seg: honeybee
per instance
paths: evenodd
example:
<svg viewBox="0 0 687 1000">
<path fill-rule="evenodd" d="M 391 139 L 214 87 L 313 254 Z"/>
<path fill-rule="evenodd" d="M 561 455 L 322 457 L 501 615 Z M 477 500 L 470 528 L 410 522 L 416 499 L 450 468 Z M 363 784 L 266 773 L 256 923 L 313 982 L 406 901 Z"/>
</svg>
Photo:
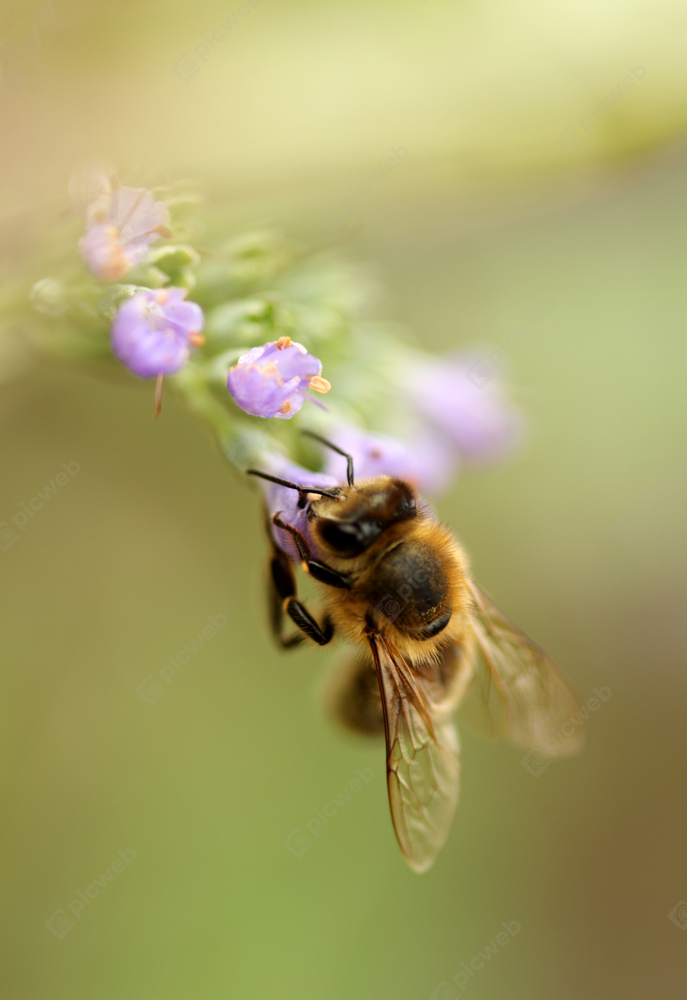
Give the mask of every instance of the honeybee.
<svg viewBox="0 0 687 1000">
<path fill-rule="evenodd" d="M 352 655 L 339 674 L 331 696 L 337 719 L 356 732 L 385 735 L 388 792 L 392 821 L 399 846 L 410 867 L 421 873 L 430 868 L 448 836 L 458 800 L 460 777 L 460 747 L 453 716 L 458 707 L 472 707 L 471 726 L 486 735 L 557 756 L 580 749 L 580 735 L 552 740 L 551 733 L 576 714 L 579 704 L 569 682 L 546 653 L 502 614 L 471 578 L 467 556 L 449 528 L 439 522 L 410 482 L 384 475 L 355 482 L 352 457 L 313 432 L 304 432 L 347 458 L 347 484 L 329 488 L 303 486 L 251 468 L 248 473 L 297 491 L 308 529 L 302 531 L 276 513 L 267 520 L 272 551 L 270 563 L 270 621 L 278 645 L 289 648 L 308 640 L 324 646 L 339 634 L 353 646 Z M 298 597 L 293 557 L 278 545 L 271 525 L 289 532 L 303 570 L 318 583 L 324 613 L 318 620 Z M 298 628 L 293 635 L 284 634 L 286 617 Z"/>
</svg>

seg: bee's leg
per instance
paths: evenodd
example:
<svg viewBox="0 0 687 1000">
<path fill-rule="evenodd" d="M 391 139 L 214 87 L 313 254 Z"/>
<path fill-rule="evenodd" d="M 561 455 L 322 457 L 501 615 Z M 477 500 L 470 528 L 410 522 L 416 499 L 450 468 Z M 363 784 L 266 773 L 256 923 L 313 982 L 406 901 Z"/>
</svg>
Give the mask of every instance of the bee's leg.
<svg viewBox="0 0 687 1000">
<path fill-rule="evenodd" d="M 320 645 L 327 645 L 334 636 L 334 628 L 330 618 L 326 615 L 322 629 L 309 612 L 303 603 L 295 598 L 289 598 L 284 601 L 283 610 L 302 631 L 307 636 Z"/>
<path fill-rule="evenodd" d="M 351 583 L 348 576 L 317 560 L 312 559 L 310 550 L 305 536 L 295 528 L 281 520 L 280 512 L 272 516 L 272 524 L 290 533 L 294 539 L 304 570 L 317 580 L 328 585 L 344 589 L 350 589 Z"/>
<path fill-rule="evenodd" d="M 299 644 L 307 637 L 321 645 L 327 644 L 333 636 L 333 625 L 327 616 L 321 628 L 302 603 L 297 598 L 296 581 L 291 564 L 286 554 L 273 543 L 273 554 L 270 565 L 270 587 L 269 604 L 271 628 L 276 641 L 284 648 L 290 648 Z M 284 613 L 289 616 L 301 632 L 286 638 L 282 632 Z"/>
<path fill-rule="evenodd" d="M 269 565 L 268 598 L 268 606 L 271 631 L 276 642 L 283 648 L 287 649 L 301 644 L 305 639 L 305 635 L 302 631 L 290 636 L 283 636 L 284 612 L 284 599 L 296 596 L 296 585 L 294 575 L 288 559 L 275 545 L 274 553 Z"/>
</svg>

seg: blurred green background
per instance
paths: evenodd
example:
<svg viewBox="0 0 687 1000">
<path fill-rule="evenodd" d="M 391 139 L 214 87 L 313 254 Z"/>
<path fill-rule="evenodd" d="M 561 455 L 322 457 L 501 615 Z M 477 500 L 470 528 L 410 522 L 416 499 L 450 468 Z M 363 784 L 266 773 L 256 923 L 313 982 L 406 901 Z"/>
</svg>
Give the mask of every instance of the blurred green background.
<svg viewBox="0 0 687 1000">
<path fill-rule="evenodd" d="M 464 993 L 484 999 L 681 998 L 685 994 L 687 934 L 667 916 L 687 895 L 685 725 L 686 458 L 687 71 L 683 57 L 687 7 L 673 0 L 593 3 L 306 2 L 265 0 L 256 7 L 209 3 L 6 3 L 2 13 L 0 203 L 6 249 L 15 254 L 16 221 L 39 230 L 76 161 L 109 155 L 130 183 L 189 175 L 243 223 L 276 220 L 301 237 L 323 238 L 319 219 L 400 145 L 410 152 L 401 166 L 357 205 L 352 252 L 378 263 L 390 291 L 385 313 L 413 326 L 425 345 L 441 351 L 480 343 L 486 352 L 524 323 L 543 298 L 556 307 L 509 355 L 507 376 L 530 424 L 527 446 L 506 466 L 465 472 L 438 506 L 470 551 L 476 575 L 507 613 L 553 653 L 585 700 L 604 685 L 613 695 L 595 715 L 584 754 L 533 776 L 520 765 L 522 752 L 464 737 L 464 788 L 455 828 L 433 871 L 418 877 L 403 864 L 389 822 L 381 747 L 351 743 L 329 726 L 318 690 L 335 653 L 313 649 L 282 658 L 267 640 L 260 600 L 265 550 L 256 496 L 224 462 L 207 431 L 168 396 L 162 419 L 151 422 L 149 386 L 116 386 L 65 366 L 42 364 L 2 388 L 0 519 L 7 521 L 69 461 L 81 467 L 0 557 L 3 617 L 2 778 L 2 995 L 12 1000 L 225 998 L 229 996 L 427 999 L 513 920 L 523 930 L 470 980 Z M 298 859 L 282 843 L 366 766 L 375 775 Z M 93 900 L 61 941 L 44 926 L 123 851 L 137 855 Z M 228 624 L 193 655 L 154 705 L 136 691 L 218 614 Z M 578 122 L 638 64 L 647 73 L 584 133 Z M 236 14 L 238 25 L 201 60 L 202 36 Z"/>
</svg>

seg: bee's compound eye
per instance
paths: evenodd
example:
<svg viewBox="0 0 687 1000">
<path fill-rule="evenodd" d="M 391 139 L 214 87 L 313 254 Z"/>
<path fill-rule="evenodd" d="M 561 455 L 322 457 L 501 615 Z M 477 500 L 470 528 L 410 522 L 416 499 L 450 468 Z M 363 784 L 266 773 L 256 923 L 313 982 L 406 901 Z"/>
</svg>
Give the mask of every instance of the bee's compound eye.
<svg viewBox="0 0 687 1000">
<path fill-rule="evenodd" d="M 321 536 L 324 542 L 342 555 L 356 555 L 364 549 L 364 542 L 361 536 L 361 532 L 356 524 L 341 522 L 330 519 L 324 519 L 320 528 Z"/>
</svg>

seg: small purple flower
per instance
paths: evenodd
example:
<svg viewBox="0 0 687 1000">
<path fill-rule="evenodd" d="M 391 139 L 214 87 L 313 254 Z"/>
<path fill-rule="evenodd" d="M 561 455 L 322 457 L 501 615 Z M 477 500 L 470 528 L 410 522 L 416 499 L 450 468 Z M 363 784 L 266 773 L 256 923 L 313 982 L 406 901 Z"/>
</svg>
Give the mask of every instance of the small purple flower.
<svg viewBox="0 0 687 1000">
<path fill-rule="evenodd" d="M 428 360 L 417 358 L 404 372 L 403 382 L 410 402 L 439 437 L 451 442 L 463 458 L 479 461 L 486 461 L 503 457 L 519 440 L 522 433 L 522 419 L 518 409 L 506 402 L 499 387 L 495 382 L 477 383 L 470 375 L 475 369 L 474 357 L 455 357 L 446 359 Z"/>
<path fill-rule="evenodd" d="M 257 479 L 263 491 L 270 516 L 280 512 L 283 521 L 291 525 L 303 534 L 314 550 L 314 544 L 310 536 L 305 507 L 298 507 L 299 497 L 298 491 L 261 479 Z M 270 453 L 262 456 L 256 467 L 262 471 L 303 486 L 309 486 L 327 489 L 338 485 L 339 481 L 332 476 L 308 470 L 294 463 L 277 453 Z M 272 532 L 276 543 L 292 560 L 299 561 L 299 556 L 292 534 L 273 525 Z"/>
<path fill-rule="evenodd" d="M 353 457 L 356 482 L 364 478 L 386 475 L 410 481 L 422 492 L 436 493 L 445 487 L 455 471 L 457 458 L 454 447 L 434 433 L 425 431 L 405 442 L 386 435 L 369 433 L 352 425 L 341 425 L 329 434 L 331 441 Z M 328 449 L 325 471 L 343 483 L 346 479 L 346 460 Z"/>
<path fill-rule="evenodd" d="M 251 415 L 289 419 L 301 408 L 308 389 L 325 394 L 331 387 L 329 382 L 321 377 L 322 365 L 318 359 L 306 351 L 305 347 L 287 337 L 282 337 L 277 341 L 253 348 L 239 359 L 238 363 L 229 370 L 227 382 L 228 389 L 238 406 Z"/>
<path fill-rule="evenodd" d="M 116 356 L 136 374 L 144 378 L 174 373 L 183 368 L 189 358 L 190 345 L 199 345 L 204 339 L 200 333 L 204 322 L 202 310 L 196 303 L 183 301 L 188 290 L 171 287 L 154 291 L 144 290 L 137 293 L 120 307 L 112 324 L 111 335 L 113 349 Z"/>
<path fill-rule="evenodd" d="M 169 235 L 167 228 L 169 217 L 165 203 L 155 201 L 151 193 L 143 188 L 121 187 L 115 190 L 102 193 L 87 209 L 87 231 L 80 243 L 82 254 L 92 272 L 97 276 L 106 280 L 118 281 L 136 264 L 143 260 L 150 245 L 162 235 Z"/>
</svg>

